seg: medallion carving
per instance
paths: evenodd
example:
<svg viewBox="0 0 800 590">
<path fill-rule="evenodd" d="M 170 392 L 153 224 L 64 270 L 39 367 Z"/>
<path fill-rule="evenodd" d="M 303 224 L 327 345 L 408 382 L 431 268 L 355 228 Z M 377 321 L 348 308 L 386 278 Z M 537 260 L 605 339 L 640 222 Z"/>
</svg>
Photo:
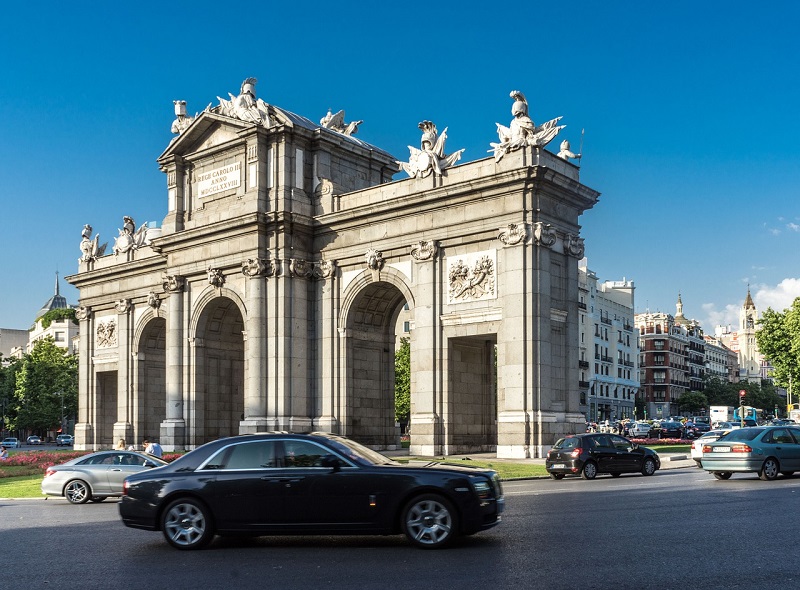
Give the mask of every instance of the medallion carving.
<svg viewBox="0 0 800 590">
<path fill-rule="evenodd" d="M 555 243 L 557 239 L 557 234 L 555 229 L 549 224 L 541 222 L 536 222 L 534 225 L 533 238 L 534 236 L 534 244 L 547 247 L 552 247 Z"/>
<path fill-rule="evenodd" d="M 418 262 L 422 262 L 432 260 L 438 251 L 438 245 L 436 241 L 422 240 L 411 246 L 411 255 L 414 260 Z"/>
<path fill-rule="evenodd" d="M 178 275 L 169 275 L 165 273 L 162 277 L 162 285 L 165 292 L 170 293 L 175 293 L 182 292 L 185 288 L 186 281 L 185 277 Z"/>
<path fill-rule="evenodd" d="M 207 270 L 208 283 L 212 286 L 219 288 L 223 286 L 225 282 L 225 278 L 221 270 L 222 269 L 213 268 L 209 267 Z"/>
<path fill-rule="evenodd" d="M 378 271 L 382 270 L 385 264 L 385 261 L 383 257 L 382 252 L 375 249 L 370 248 L 365 255 L 365 260 L 367 265 L 369 269 L 374 271 Z"/>
<path fill-rule="evenodd" d="M 524 223 L 516 224 L 518 223 L 512 223 L 501 229 L 498 238 L 502 243 L 508 246 L 516 245 L 524 241 L 527 237 L 527 225 Z"/>
<path fill-rule="evenodd" d="M 569 254 L 579 259 L 583 257 L 584 253 L 584 240 L 577 236 L 570 234 L 567 237 L 567 249 Z"/>
</svg>

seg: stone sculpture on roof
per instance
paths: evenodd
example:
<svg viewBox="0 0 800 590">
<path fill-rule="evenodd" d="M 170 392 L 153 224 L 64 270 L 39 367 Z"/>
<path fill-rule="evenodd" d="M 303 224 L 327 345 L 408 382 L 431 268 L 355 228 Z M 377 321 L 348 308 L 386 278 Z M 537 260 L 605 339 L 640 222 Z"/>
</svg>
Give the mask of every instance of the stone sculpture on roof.
<svg viewBox="0 0 800 590">
<path fill-rule="evenodd" d="M 79 261 L 88 262 L 95 260 L 104 255 L 107 245 L 107 243 L 99 245 L 99 234 L 96 234 L 92 240 L 91 235 L 93 229 L 91 225 L 85 224 L 82 233 L 82 239 L 80 245 L 80 249 L 82 253 Z"/>
<path fill-rule="evenodd" d="M 146 222 L 137 229 L 134 220 L 129 216 L 124 216 L 123 221 L 123 228 L 118 230 L 119 234 L 115 241 L 112 251 L 115 256 L 121 253 L 126 253 L 146 245 L 146 241 L 148 227 Z"/>
<path fill-rule="evenodd" d="M 398 162 L 400 169 L 406 171 L 411 177 L 422 178 L 432 173 L 441 176 L 444 169 L 451 167 L 459 160 L 464 149 L 459 150 L 448 156 L 444 152 L 447 135 L 447 128 L 439 135 L 433 122 L 425 120 L 417 125 L 423 132 L 421 140 L 421 150 L 409 145 L 410 155 L 409 162 Z"/>
<path fill-rule="evenodd" d="M 358 127 L 364 120 L 352 121 L 349 123 L 345 123 L 345 110 L 340 110 L 335 114 L 329 109 L 326 115 L 320 121 L 320 125 L 325 128 L 329 129 L 348 136 L 351 136 L 357 133 Z"/>
<path fill-rule="evenodd" d="M 229 93 L 230 100 L 217 97 L 220 102 L 219 111 L 223 115 L 267 127 L 271 125 L 268 105 L 261 99 L 256 99 L 255 85 L 257 82 L 257 78 L 247 78 L 241 85 L 240 93 L 237 97 Z"/>
<path fill-rule="evenodd" d="M 178 100 L 173 102 L 175 109 L 176 118 L 173 122 L 171 128 L 171 133 L 179 135 L 188 128 L 195 118 L 186 115 L 186 100 Z"/>
<path fill-rule="evenodd" d="M 557 124 L 562 117 L 555 118 L 537 127 L 528 115 L 528 104 L 524 95 L 520 91 L 514 90 L 509 94 L 514 101 L 512 108 L 512 114 L 514 118 L 508 127 L 496 123 L 500 143 L 490 143 L 496 161 L 500 160 L 507 152 L 528 146 L 544 147 L 566 126 Z"/>
<path fill-rule="evenodd" d="M 565 160 L 572 159 L 581 159 L 581 153 L 575 154 L 570 149 L 570 144 L 568 140 L 563 140 L 560 145 L 560 150 L 556 156 Z"/>
</svg>

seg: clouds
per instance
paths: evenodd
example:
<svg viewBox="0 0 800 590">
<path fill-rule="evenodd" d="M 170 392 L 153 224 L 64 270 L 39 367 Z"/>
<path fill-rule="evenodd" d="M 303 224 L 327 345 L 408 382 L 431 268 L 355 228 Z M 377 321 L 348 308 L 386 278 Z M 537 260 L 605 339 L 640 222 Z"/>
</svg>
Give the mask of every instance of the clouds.
<svg viewBox="0 0 800 590">
<path fill-rule="evenodd" d="M 795 299 L 800 296 L 800 278 L 785 278 L 776 285 L 750 285 L 751 296 L 760 315 L 768 308 L 781 312 L 790 307 Z M 729 326 L 734 329 L 738 329 L 741 308 L 744 303 L 744 298 L 740 301 L 735 303 L 729 303 L 720 308 L 714 303 L 705 303 L 701 305 L 704 317 L 698 318 L 706 334 L 713 334 L 716 326 Z"/>
<path fill-rule="evenodd" d="M 761 286 L 752 293 L 753 299 L 756 306 L 761 314 L 769 307 L 776 311 L 782 311 L 791 306 L 796 297 L 800 297 L 800 278 L 786 278 L 775 286 Z"/>
</svg>

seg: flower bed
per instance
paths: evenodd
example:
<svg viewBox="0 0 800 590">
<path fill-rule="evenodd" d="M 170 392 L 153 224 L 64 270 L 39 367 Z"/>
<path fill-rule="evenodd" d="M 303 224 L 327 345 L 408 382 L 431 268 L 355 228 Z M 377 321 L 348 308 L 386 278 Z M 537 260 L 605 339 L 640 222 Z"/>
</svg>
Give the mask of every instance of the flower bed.
<svg viewBox="0 0 800 590">
<path fill-rule="evenodd" d="M 94 451 L 46 451 L 33 451 L 13 452 L 9 454 L 9 459 L 0 463 L 0 478 L 5 477 L 10 477 L 25 474 L 34 474 L 38 472 L 44 473 L 46 469 L 54 465 L 59 465 L 78 457 L 90 454 Z M 170 462 L 181 456 L 181 453 L 168 453 L 163 456 L 163 460 Z M 22 470 L 16 469 L 12 473 L 8 473 L 3 470 L 7 467 L 16 467 L 23 468 Z"/>
</svg>

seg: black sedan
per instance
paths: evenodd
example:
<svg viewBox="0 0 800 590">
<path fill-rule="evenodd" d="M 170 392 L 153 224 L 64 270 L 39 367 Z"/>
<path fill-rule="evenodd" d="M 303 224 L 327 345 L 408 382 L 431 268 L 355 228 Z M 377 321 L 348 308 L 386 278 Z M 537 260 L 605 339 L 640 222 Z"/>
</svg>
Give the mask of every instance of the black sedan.
<svg viewBox="0 0 800 590">
<path fill-rule="evenodd" d="M 458 534 L 470 534 L 498 525 L 505 502 L 498 474 L 490 470 L 439 464 L 403 465 L 346 438 L 324 433 L 302 434 L 275 433 L 236 436 L 205 444 L 166 466 L 126 478 L 119 508 L 123 523 L 129 527 L 162 531 L 167 541 L 177 549 L 194 549 L 204 546 L 216 535 L 318 534 L 405 534 L 413 544 L 424 549 L 447 546 Z"/>
<path fill-rule="evenodd" d="M 653 434 L 657 434 L 657 438 L 681 438 L 683 431 L 683 426 L 681 423 L 672 421 L 662 421 L 657 433 L 650 433 Z"/>
<path fill-rule="evenodd" d="M 653 475 L 660 466 L 660 459 L 655 451 L 637 444 L 621 436 L 612 434 L 592 433 L 574 435 L 559 439 L 549 452 L 545 462 L 546 468 L 552 479 L 561 479 L 566 475 L 579 475 L 585 479 L 594 479 L 598 473 L 608 473 L 617 478 L 623 473 L 641 473 L 645 475 Z"/>
</svg>

